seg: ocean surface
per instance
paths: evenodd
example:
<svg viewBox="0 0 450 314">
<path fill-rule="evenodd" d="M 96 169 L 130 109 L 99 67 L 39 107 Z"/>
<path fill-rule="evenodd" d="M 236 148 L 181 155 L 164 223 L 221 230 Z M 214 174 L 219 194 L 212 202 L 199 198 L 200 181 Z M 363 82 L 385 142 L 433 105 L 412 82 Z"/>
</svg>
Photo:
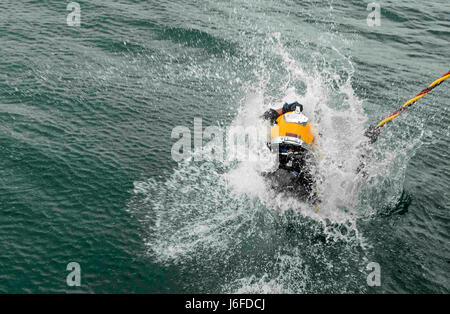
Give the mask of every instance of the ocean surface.
<svg viewBox="0 0 450 314">
<path fill-rule="evenodd" d="M 443 83 L 385 128 L 371 149 L 364 176 L 355 173 L 364 145 L 364 129 L 377 123 L 449 70 L 450 8 L 449 1 L 381 1 L 379 25 L 367 23 L 369 1 L 257 0 L 79 1 L 80 26 L 72 25 L 67 8 L 68 0 L 0 1 L 0 293 L 450 293 L 450 204 L 449 113 L 450 82 Z M 191 159 L 175 162 L 170 151 L 179 138 L 171 136 L 175 127 L 183 126 L 194 132 L 194 118 L 201 119 L 203 128 L 218 127 L 226 139 L 238 126 L 249 125 L 262 129 L 261 114 L 266 110 L 296 100 L 302 103 L 316 130 L 321 152 L 316 171 L 322 203 L 320 211 L 290 195 L 274 192 L 260 174 L 260 164 L 243 160 Z M 81 268 L 81 286 L 67 286 L 68 263 L 77 261 Z M 370 262 L 379 263 L 381 286 L 369 286 Z M 265 145 L 253 146 L 256 152 Z"/>
</svg>

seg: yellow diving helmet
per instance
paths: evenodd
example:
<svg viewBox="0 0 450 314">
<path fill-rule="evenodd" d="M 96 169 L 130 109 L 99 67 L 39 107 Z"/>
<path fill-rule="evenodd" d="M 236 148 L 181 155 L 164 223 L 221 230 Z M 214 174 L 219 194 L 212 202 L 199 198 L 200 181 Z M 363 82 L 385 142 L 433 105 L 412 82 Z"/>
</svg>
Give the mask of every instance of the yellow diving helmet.
<svg viewBox="0 0 450 314">
<path fill-rule="evenodd" d="M 309 120 L 301 111 L 301 106 L 296 106 L 294 111 L 287 112 L 279 116 L 276 120 L 276 124 L 272 126 L 270 134 L 270 140 L 268 143 L 269 146 L 278 144 L 279 145 L 289 145 L 301 147 L 308 149 L 310 149 L 314 139 Z"/>
</svg>

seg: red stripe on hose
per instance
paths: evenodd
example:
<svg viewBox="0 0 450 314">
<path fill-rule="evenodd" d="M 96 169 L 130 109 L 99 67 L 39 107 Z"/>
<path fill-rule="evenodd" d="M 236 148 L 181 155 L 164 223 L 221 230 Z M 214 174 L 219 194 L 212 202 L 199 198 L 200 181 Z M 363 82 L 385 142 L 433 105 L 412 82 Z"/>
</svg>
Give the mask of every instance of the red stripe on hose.
<svg viewBox="0 0 450 314">
<path fill-rule="evenodd" d="M 415 97 L 420 96 L 420 95 L 425 94 L 432 90 L 433 88 L 437 86 L 436 84 L 435 86 L 434 86 L 430 88 L 428 88 L 424 90 L 415 96 Z"/>
</svg>

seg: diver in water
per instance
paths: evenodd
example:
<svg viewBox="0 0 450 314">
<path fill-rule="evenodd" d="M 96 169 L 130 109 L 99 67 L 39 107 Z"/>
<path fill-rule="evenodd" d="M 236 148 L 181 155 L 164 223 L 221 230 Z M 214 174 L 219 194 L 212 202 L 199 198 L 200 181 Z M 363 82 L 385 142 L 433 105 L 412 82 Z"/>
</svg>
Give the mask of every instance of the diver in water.
<svg viewBox="0 0 450 314">
<path fill-rule="evenodd" d="M 303 113 L 303 105 L 297 102 L 288 104 L 286 102 L 281 109 L 270 109 L 263 114 L 264 119 L 270 121 L 271 127 L 271 135 L 267 143 L 268 147 L 274 152 L 278 152 L 279 158 L 279 167 L 275 172 L 265 175 L 272 179 L 273 187 L 283 191 L 292 191 L 301 196 L 310 200 L 315 198 L 314 191 L 314 180 L 311 171 L 311 167 L 312 155 L 311 151 L 314 138 L 309 120 Z"/>
</svg>

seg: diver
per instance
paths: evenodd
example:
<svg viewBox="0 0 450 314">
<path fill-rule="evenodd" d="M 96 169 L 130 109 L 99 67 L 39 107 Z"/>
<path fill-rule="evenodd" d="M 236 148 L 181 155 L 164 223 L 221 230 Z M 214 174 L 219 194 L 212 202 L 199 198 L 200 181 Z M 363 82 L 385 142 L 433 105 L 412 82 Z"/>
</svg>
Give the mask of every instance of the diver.
<svg viewBox="0 0 450 314">
<path fill-rule="evenodd" d="M 278 153 L 279 161 L 278 169 L 274 172 L 266 175 L 272 179 L 273 187 L 284 191 L 288 190 L 300 193 L 310 200 L 314 198 L 314 181 L 311 171 L 312 159 L 312 146 L 314 139 L 309 120 L 303 113 L 303 105 L 297 102 L 289 103 L 285 103 L 282 107 L 276 110 L 271 108 L 265 112 L 262 117 L 270 122 L 271 130 L 267 145 L 272 152 Z"/>
</svg>

